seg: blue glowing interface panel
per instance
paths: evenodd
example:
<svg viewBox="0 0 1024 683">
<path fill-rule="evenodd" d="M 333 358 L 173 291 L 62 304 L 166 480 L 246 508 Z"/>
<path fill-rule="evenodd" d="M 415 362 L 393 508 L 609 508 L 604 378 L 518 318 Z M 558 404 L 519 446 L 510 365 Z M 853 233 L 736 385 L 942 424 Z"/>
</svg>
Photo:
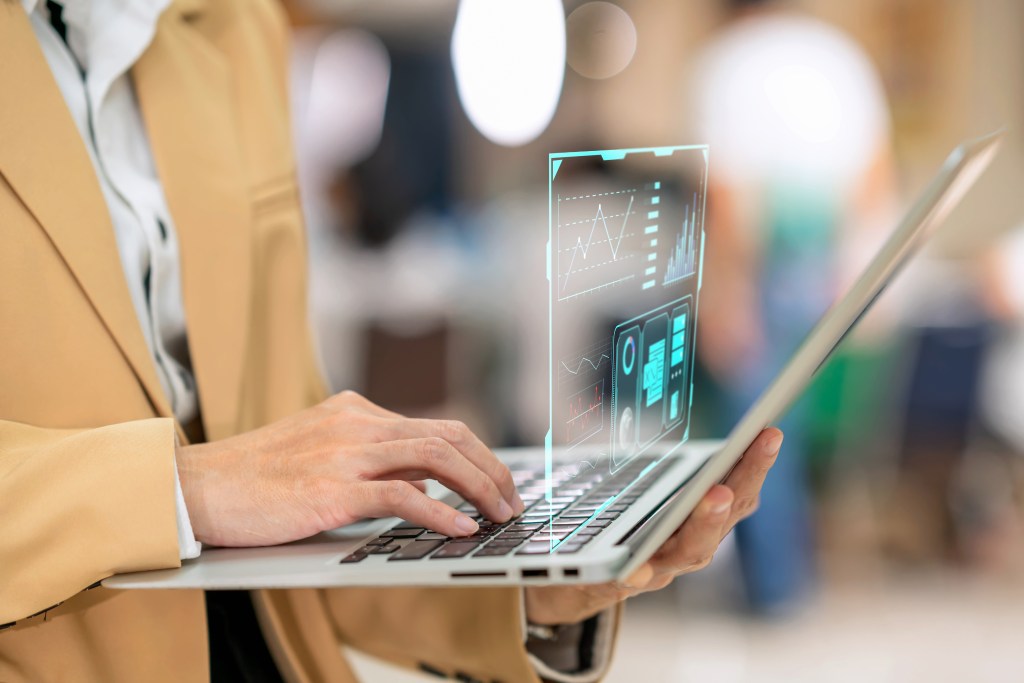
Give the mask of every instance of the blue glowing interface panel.
<svg viewBox="0 0 1024 683">
<path fill-rule="evenodd" d="M 549 160 L 550 217 L 548 254 L 550 354 L 550 429 L 547 439 L 548 481 L 560 484 L 590 468 L 607 468 L 613 474 L 642 453 L 664 455 L 686 440 L 689 432 L 698 302 L 702 271 L 708 147 L 694 146 L 551 154 Z"/>
</svg>

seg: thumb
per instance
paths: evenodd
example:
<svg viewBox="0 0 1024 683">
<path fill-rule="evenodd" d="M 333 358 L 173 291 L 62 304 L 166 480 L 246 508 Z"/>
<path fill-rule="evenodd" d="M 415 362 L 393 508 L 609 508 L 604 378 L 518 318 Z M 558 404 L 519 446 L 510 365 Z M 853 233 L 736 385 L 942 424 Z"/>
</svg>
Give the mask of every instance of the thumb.
<svg viewBox="0 0 1024 683">
<path fill-rule="evenodd" d="M 654 576 L 654 570 L 650 563 L 645 563 L 623 582 L 624 586 L 635 589 L 642 589 L 648 585 Z"/>
</svg>

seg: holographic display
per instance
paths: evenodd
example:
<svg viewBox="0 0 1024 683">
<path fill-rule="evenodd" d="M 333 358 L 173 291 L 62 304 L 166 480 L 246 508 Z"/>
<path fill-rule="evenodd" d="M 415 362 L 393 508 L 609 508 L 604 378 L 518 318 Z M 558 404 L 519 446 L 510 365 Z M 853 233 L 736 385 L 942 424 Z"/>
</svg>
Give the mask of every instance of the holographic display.
<svg viewBox="0 0 1024 683">
<path fill-rule="evenodd" d="M 549 158 L 549 228 L 548 261 L 550 349 L 550 427 L 546 442 L 549 499 L 553 479 L 562 487 L 580 472 L 603 467 L 614 474 L 641 453 L 666 455 L 689 437 L 693 368 L 704 243 L 704 219 L 708 156 L 707 146 L 684 146 L 551 154 Z"/>
</svg>

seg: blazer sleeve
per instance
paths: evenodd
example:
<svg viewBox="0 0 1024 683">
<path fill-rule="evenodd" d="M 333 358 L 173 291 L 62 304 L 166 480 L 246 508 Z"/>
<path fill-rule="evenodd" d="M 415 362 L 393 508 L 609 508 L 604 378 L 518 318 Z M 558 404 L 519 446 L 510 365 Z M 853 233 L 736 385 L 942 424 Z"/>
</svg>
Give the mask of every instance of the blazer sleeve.
<svg viewBox="0 0 1024 683">
<path fill-rule="evenodd" d="M 0 419 L 0 626 L 44 611 L 114 573 L 180 566 L 175 504 L 174 425 L 170 418 L 154 418 L 83 430 L 44 429 Z"/>
</svg>

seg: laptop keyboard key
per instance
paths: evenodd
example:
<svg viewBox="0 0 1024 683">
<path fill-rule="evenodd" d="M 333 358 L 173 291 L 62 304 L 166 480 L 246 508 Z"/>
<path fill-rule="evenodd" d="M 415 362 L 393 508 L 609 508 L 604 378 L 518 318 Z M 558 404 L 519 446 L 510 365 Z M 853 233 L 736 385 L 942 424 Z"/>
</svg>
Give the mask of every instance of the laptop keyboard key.
<svg viewBox="0 0 1024 683">
<path fill-rule="evenodd" d="M 503 556 L 508 554 L 514 550 L 516 546 L 510 546 L 496 545 L 492 543 L 486 546 L 475 553 L 473 557 L 488 557 Z"/>
<path fill-rule="evenodd" d="M 584 544 L 568 542 L 561 545 L 556 548 L 556 552 L 568 554 L 575 553 L 582 549 L 583 545 Z"/>
<path fill-rule="evenodd" d="M 381 534 L 381 537 L 400 538 L 415 538 L 425 533 L 425 529 L 421 528 L 413 528 L 403 529 L 395 528 Z"/>
<path fill-rule="evenodd" d="M 435 559 L 456 558 L 465 556 L 480 547 L 479 543 L 463 542 L 447 543 L 430 558 Z"/>
<path fill-rule="evenodd" d="M 398 550 L 401 546 L 394 542 L 393 544 L 377 546 L 373 547 L 369 549 L 369 554 L 390 554 Z"/>
<path fill-rule="evenodd" d="M 421 541 L 417 540 L 408 544 L 389 558 L 389 561 L 416 560 L 424 557 L 434 550 L 442 545 L 445 541 L 437 540 L 427 540 Z"/>
<path fill-rule="evenodd" d="M 536 543 L 531 542 L 526 545 L 515 554 L 520 555 L 533 555 L 546 554 L 550 553 L 551 547 L 550 542 Z"/>
<path fill-rule="evenodd" d="M 510 538 L 517 539 L 526 539 L 534 532 L 530 531 L 521 531 L 509 529 L 498 534 L 495 538 L 500 539 Z"/>
<path fill-rule="evenodd" d="M 340 560 L 340 563 L 344 564 L 351 563 L 357 563 L 365 559 L 369 554 L 361 549 L 358 551 L 354 552 Z"/>
</svg>

